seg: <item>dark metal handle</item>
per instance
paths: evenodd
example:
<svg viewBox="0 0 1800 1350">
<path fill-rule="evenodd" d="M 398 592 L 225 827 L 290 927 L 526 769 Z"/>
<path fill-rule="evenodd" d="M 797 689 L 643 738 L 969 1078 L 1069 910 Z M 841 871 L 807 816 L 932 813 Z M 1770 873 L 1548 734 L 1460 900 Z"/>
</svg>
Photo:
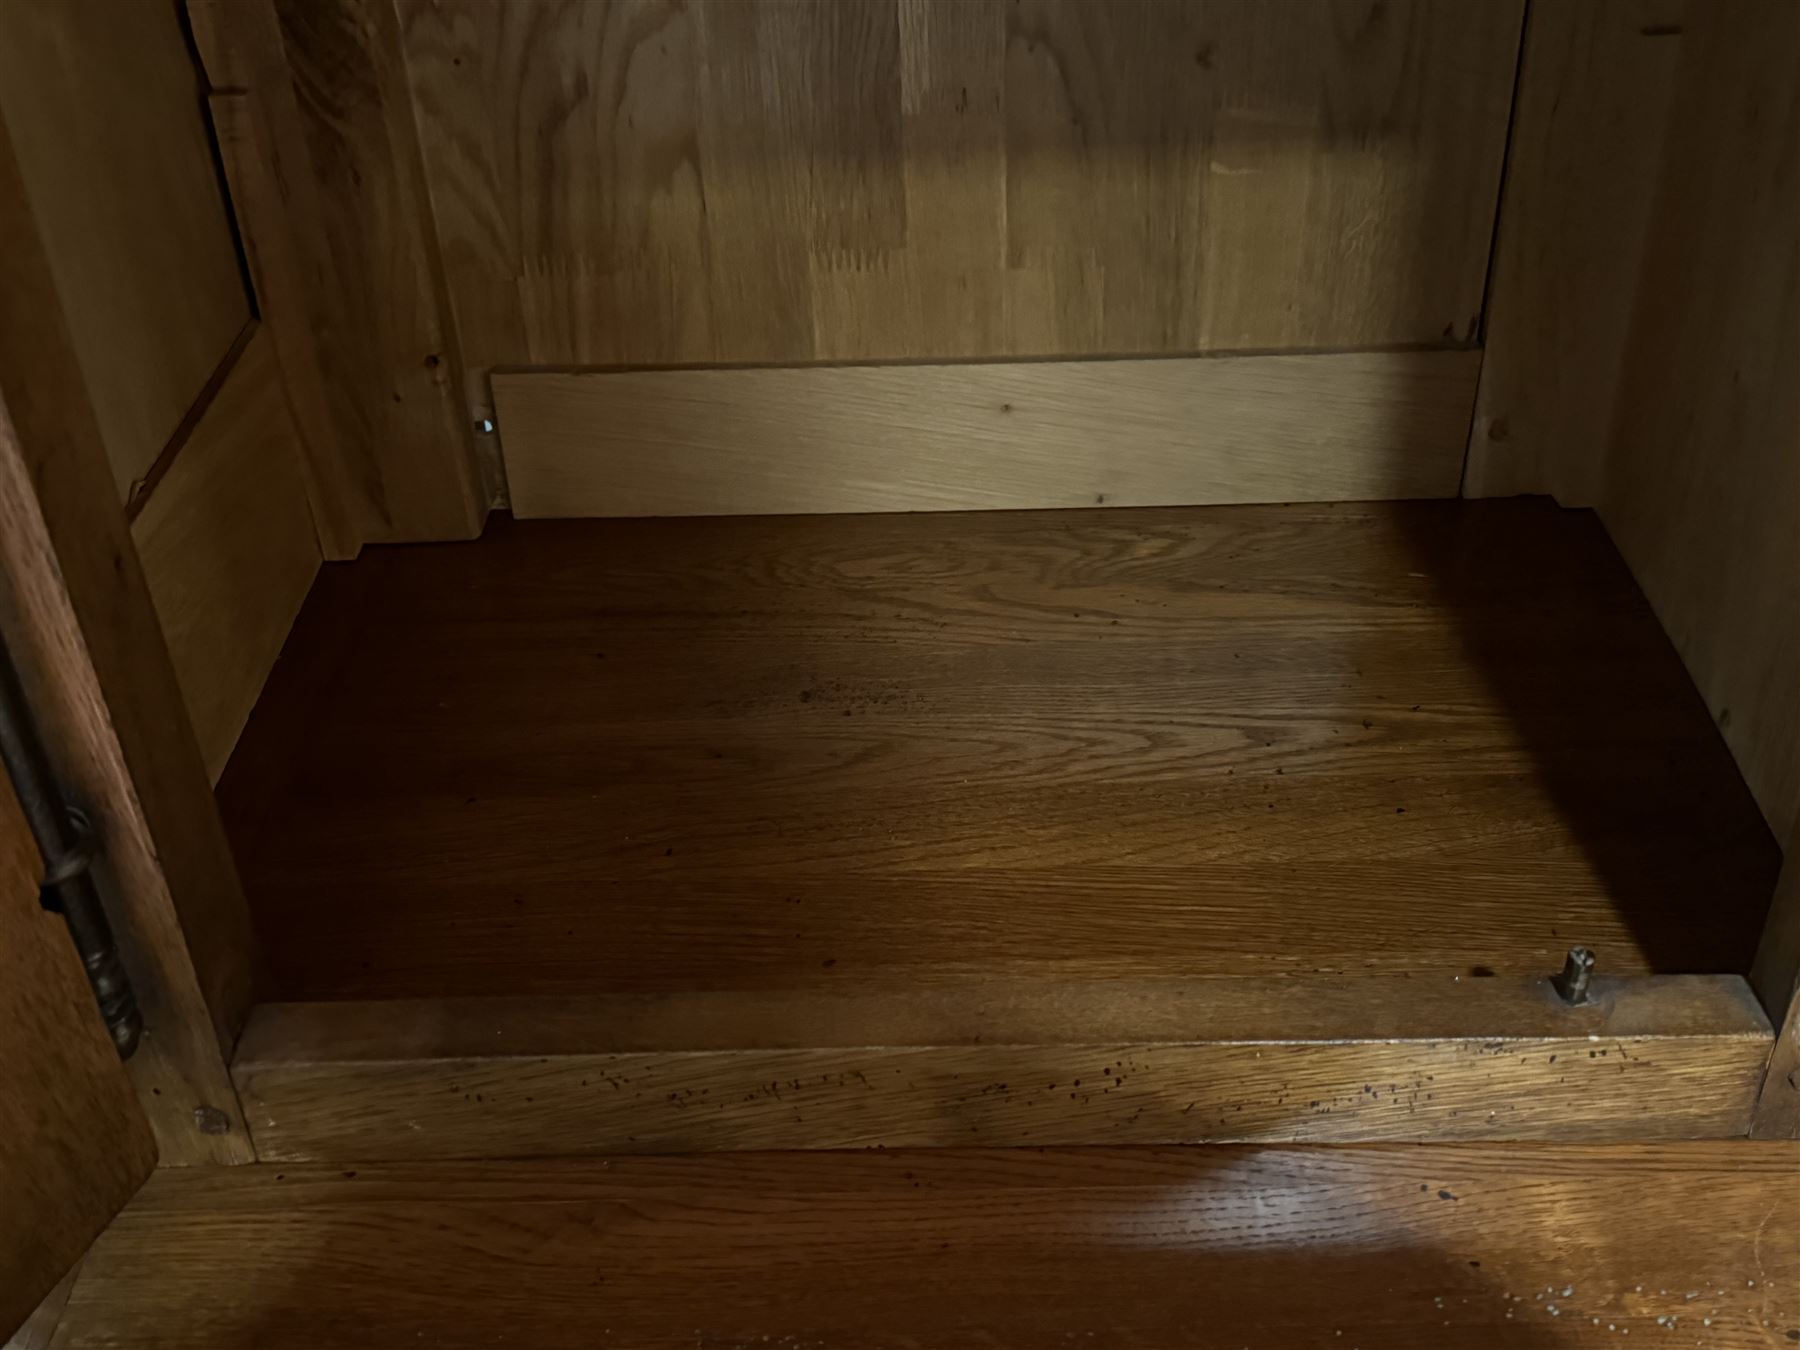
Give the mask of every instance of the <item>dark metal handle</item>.
<svg viewBox="0 0 1800 1350">
<path fill-rule="evenodd" d="M 100 898 L 93 873 L 94 836 L 86 815 L 66 803 L 51 771 L 48 757 L 33 725 L 20 678 L 4 639 L 0 636 L 0 754 L 45 866 L 39 895 L 44 908 L 62 914 L 84 966 L 109 1031 L 122 1059 L 131 1057 L 144 1030 L 135 995 L 119 957 L 111 926 Z"/>
</svg>

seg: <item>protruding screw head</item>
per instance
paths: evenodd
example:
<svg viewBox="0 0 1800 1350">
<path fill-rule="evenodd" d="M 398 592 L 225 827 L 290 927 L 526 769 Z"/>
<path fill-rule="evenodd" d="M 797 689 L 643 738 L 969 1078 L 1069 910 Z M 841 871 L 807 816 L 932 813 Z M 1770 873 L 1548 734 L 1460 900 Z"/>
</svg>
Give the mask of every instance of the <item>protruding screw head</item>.
<svg viewBox="0 0 1800 1350">
<path fill-rule="evenodd" d="M 1563 970 L 1551 980 L 1557 992 L 1565 1002 L 1571 1005 L 1579 1005 L 1588 1002 L 1590 980 L 1596 961 L 1594 954 L 1586 947 L 1576 946 L 1568 952 Z"/>
</svg>

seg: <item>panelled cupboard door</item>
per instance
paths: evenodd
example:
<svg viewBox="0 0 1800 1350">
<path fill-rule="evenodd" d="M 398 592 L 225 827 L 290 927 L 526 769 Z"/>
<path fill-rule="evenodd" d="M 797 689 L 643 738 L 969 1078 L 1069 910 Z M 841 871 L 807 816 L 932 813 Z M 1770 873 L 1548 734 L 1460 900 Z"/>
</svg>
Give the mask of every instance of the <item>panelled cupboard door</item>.
<svg viewBox="0 0 1800 1350">
<path fill-rule="evenodd" d="M 9 779 L 0 772 L 0 1343 L 19 1327 L 156 1165 L 156 1145 L 111 1041 L 61 917 L 41 909 L 38 893 L 42 862 Z"/>
</svg>

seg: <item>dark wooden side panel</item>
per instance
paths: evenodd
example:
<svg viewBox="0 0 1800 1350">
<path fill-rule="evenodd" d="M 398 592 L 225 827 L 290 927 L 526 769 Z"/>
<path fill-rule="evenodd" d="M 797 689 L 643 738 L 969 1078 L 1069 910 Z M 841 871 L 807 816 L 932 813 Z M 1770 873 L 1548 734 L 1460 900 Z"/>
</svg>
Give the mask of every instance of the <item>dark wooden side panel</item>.
<svg viewBox="0 0 1800 1350">
<path fill-rule="evenodd" d="M 1604 983 L 1590 1007 L 1565 1008 L 1542 980 L 1371 977 L 1261 981 L 1232 979 L 1061 984 L 993 981 L 943 990 L 263 1006 L 254 1015 L 233 1067 L 263 1160 L 405 1159 L 764 1149 L 1192 1142 L 1225 1140 L 1638 1139 L 1741 1136 L 1746 1130 L 1772 1035 L 1745 983 L 1734 977 L 1660 977 Z"/>
<path fill-rule="evenodd" d="M 1480 309 L 1523 5 L 1514 0 L 1317 0 L 1275 5 L 1253 0 L 835 0 L 821 4 L 728 0 L 601 5 L 574 0 L 400 0 L 401 20 L 427 170 L 472 377 L 501 365 L 915 359 L 1336 348 L 1469 341 Z"/>
<path fill-rule="evenodd" d="M 0 1217 L 0 1336 L 8 1335 L 23 1322 L 153 1169 L 155 1142 L 104 1024 L 64 924 L 38 902 L 43 863 L 6 774 L 0 770 Z"/>
<path fill-rule="evenodd" d="M 0 442 L 0 615 L 61 776 L 98 824 L 125 961 L 139 990 L 149 1034 L 132 1063 L 166 1162 L 241 1161 L 249 1157 L 221 1052 L 235 1041 L 251 992 L 251 938 L 242 889 L 116 489 L 9 142 L 0 134 L 0 399 L 11 422 Z M 225 1133 L 201 1132 L 195 1112 L 204 1107 L 209 1124 Z"/>
</svg>

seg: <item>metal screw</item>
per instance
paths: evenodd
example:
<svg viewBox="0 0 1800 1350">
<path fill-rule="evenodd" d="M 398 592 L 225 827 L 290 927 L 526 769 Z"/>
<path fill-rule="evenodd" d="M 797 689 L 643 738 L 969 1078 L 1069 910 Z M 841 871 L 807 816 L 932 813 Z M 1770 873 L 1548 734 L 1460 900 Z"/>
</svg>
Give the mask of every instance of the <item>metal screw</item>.
<svg viewBox="0 0 1800 1350">
<path fill-rule="evenodd" d="M 1580 1005 L 1587 1002 L 1591 975 L 1595 965 L 1595 956 L 1589 949 L 1577 945 L 1568 952 L 1562 971 L 1552 979 L 1552 985 L 1565 1002 L 1571 1005 Z"/>
<path fill-rule="evenodd" d="M 480 434 L 487 435 L 493 434 L 497 426 L 491 417 L 481 417 L 476 420 L 475 427 Z"/>
</svg>

